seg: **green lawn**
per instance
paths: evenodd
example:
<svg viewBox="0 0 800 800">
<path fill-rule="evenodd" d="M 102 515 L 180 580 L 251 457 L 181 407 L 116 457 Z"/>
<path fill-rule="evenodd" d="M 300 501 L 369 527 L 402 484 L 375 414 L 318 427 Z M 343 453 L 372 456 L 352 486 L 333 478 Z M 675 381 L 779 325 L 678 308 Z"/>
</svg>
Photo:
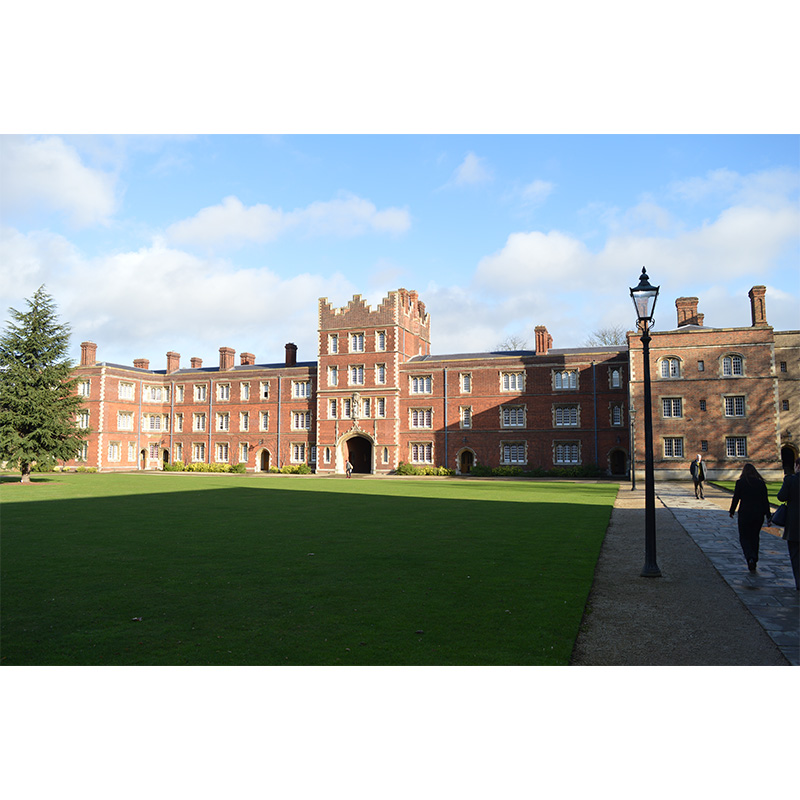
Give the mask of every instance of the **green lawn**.
<svg viewBox="0 0 800 800">
<path fill-rule="evenodd" d="M 1 655 L 3 665 L 501 665 L 567 665 L 573 647 L 618 485 L 518 481 L 356 480 L 288 476 L 159 474 L 139 475 L 40 475 L 28 486 L 6 482 L 2 484 Z"/>
<path fill-rule="evenodd" d="M 777 494 L 780 490 L 782 485 L 782 481 L 778 482 L 766 481 L 769 501 L 774 505 L 781 505 L 777 498 Z M 721 487 L 733 493 L 735 486 L 735 481 L 713 481 L 714 485 Z"/>
</svg>

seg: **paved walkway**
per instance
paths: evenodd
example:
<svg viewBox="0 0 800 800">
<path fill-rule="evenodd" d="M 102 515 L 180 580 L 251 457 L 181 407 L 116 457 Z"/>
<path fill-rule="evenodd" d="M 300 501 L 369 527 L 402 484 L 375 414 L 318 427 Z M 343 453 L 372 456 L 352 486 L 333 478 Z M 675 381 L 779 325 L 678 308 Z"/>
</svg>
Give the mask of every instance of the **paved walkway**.
<svg viewBox="0 0 800 800">
<path fill-rule="evenodd" d="M 644 561 L 644 486 L 620 487 L 595 572 L 594 580 L 571 660 L 572 665 L 636 666 L 641 665 L 686 666 L 737 665 L 746 666 L 797 665 L 800 654 L 800 594 L 795 590 L 785 541 L 762 531 L 760 556 L 757 573 L 750 573 L 741 553 L 736 522 L 728 516 L 731 494 L 715 487 L 708 487 L 704 501 L 695 499 L 691 483 L 669 482 L 656 484 L 656 522 L 657 560 L 663 577 L 643 578 L 640 574 Z"/>
<path fill-rule="evenodd" d="M 800 594 L 796 590 L 787 551 L 786 542 L 762 528 L 757 572 L 750 573 L 747 569 L 738 539 L 737 520 L 729 516 L 731 494 L 714 486 L 708 487 L 703 500 L 696 499 L 691 488 L 677 482 L 665 482 L 656 485 L 656 495 L 701 549 L 721 576 L 787 658 L 792 665 L 800 665 Z"/>
</svg>

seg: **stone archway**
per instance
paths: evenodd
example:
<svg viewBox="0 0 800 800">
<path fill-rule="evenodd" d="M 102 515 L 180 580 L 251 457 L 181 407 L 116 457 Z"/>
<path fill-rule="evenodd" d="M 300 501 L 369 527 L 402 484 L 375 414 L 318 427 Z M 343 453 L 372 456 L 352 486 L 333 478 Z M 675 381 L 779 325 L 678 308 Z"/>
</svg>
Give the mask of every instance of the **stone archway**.
<svg viewBox="0 0 800 800">
<path fill-rule="evenodd" d="M 794 463 L 798 456 L 795 448 L 791 445 L 784 445 L 781 449 L 781 461 L 784 474 L 792 474 L 794 470 Z"/>
<path fill-rule="evenodd" d="M 254 468 L 256 472 L 269 472 L 270 466 L 270 454 L 268 449 L 264 448 L 256 452 L 254 462 Z"/>
<path fill-rule="evenodd" d="M 469 474 L 476 461 L 474 451 L 468 448 L 465 448 L 457 454 L 457 473 L 462 475 Z"/>
<path fill-rule="evenodd" d="M 615 449 L 610 452 L 608 457 L 609 469 L 612 476 L 622 476 L 627 474 L 628 470 L 628 464 L 627 455 L 622 449 Z"/>
<path fill-rule="evenodd" d="M 349 460 L 352 465 L 354 473 L 371 474 L 373 470 L 373 449 L 372 442 L 364 436 L 356 435 L 346 440 L 343 444 L 343 455 L 345 460 Z"/>
</svg>

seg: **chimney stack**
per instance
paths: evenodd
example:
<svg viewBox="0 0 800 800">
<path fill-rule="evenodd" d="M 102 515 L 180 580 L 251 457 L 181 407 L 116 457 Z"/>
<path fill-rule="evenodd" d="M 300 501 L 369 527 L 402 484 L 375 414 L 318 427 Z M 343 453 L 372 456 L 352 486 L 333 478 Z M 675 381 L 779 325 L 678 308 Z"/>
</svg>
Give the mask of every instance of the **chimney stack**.
<svg viewBox="0 0 800 800">
<path fill-rule="evenodd" d="M 180 367 L 180 354 L 173 351 L 171 351 L 166 354 L 167 360 L 167 374 L 177 371 Z"/>
<path fill-rule="evenodd" d="M 704 314 L 697 314 L 698 302 L 698 297 L 679 297 L 675 302 L 677 311 L 678 327 L 689 325 L 703 326 Z"/>
<path fill-rule="evenodd" d="M 297 361 L 296 357 L 297 353 L 297 345 L 293 343 L 287 343 L 285 346 L 286 357 L 285 360 L 285 365 L 288 367 L 296 366 Z"/>
<path fill-rule="evenodd" d="M 751 287 L 748 295 L 751 302 L 751 306 L 752 326 L 767 327 L 765 299 L 766 287 L 762 285 Z"/>
<path fill-rule="evenodd" d="M 196 357 L 191 357 L 191 365 L 192 369 L 201 369 L 203 364 L 203 359 Z"/>
<path fill-rule="evenodd" d="M 537 355 L 547 355 L 549 350 L 553 343 L 552 337 L 548 332 L 545 326 L 540 325 L 535 327 L 535 351 Z"/>
<path fill-rule="evenodd" d="M 255 365 L 255 354 L 242 352 L 240 355 L 240 361 L 241 365 Z"/>
<path fill-rule="evenodd" d="M 133 361 L 133 366 L 140 369 L 149 370 L 149 359 L 137 359 Z"/>
<path fill-rule="evenodd" d="M 220 356 L 219 365 L 220 371 L 226 371 L 231 369 L 234 367 L 235 355 L 235 349 L 228 347 L 221 347 L 219 350 Z"/>
<path fill-rule="evenodd" d="M 97 345 L 91 341 L 81 342 L 81 366 L 90 366 L 96 363 L 96 357 Z"/>
</svg>

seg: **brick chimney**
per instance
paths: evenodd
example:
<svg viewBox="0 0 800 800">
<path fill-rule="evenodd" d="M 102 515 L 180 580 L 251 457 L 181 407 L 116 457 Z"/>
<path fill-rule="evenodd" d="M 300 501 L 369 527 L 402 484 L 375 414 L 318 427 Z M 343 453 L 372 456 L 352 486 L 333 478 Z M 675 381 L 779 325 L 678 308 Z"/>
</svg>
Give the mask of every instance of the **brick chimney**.
<svg viewBox="0 0 800 800">
<path fill-rule="evenodd" d="M 235 349 L 228 347 L 221 347 L 219 350 L 220 357 L 219 366 L 220 371 L 226 371 L 231 369 L 234 367 L 235 355 Z"/>
<path fill-rule="evenodd" d="M 81 360 L 80 362 L 81 366 L 90 366 L 96 363 L 96 357 L 97 345 L 91 341 L 81 342 Z"/>
<path fill-rule="evenodd" d="M 203 359 L 196 357 L 191 357 L 191 367 L 194 369 L 201 369 L 203 364 Z"/>
<path fill-rule="evenodd" d="M 255 365 L 255 354 L 242 352 L 240 355 L 240 361 L 241 365 Z"/>
<path fill-rule="evenodd" d="M 546 355 L 552 346 L 553 342 L 552 336 L 548 332 L 545 326 L 540 325 L 535 327 L 535 351 L 537 355 Z"/>
<path fill-rule="evenodd" d="M 677 310 L 678 326 L 692 325 L 703 326 L 704 314 L 697 314 L 698 302 L 698 297 L 679 297 L 675 302 Z"/>
<path fill-rule="evenodd" d="M 140 369 L 149 370 L 149 359 L 137 359 L 133 361 L 133 366 Z"/>
<path fill-rule="evenodd" d="M 167 360 L 167 374 L 177 371 L 180 367 L 180 354 L 173 351 L 171 351 L 166 354 Z"/>
<path fill-rule="evenodd" d="M 286 357 L 285 360 L 285 365 L 288 367 L 296 366 L 297 360 L 297 345 L 293 343 L 287 343 L 285 346 Z"/>
<path fill-rule="evenodd" d="M 748 294 L 751 302 L 751 306 L 752 326 L 759 326 L 763 327 L 768 325 L 766 317 L 766 308 L 765 301 L 766 287 L 762 285 L 752 287 Z"/>
</svg>

